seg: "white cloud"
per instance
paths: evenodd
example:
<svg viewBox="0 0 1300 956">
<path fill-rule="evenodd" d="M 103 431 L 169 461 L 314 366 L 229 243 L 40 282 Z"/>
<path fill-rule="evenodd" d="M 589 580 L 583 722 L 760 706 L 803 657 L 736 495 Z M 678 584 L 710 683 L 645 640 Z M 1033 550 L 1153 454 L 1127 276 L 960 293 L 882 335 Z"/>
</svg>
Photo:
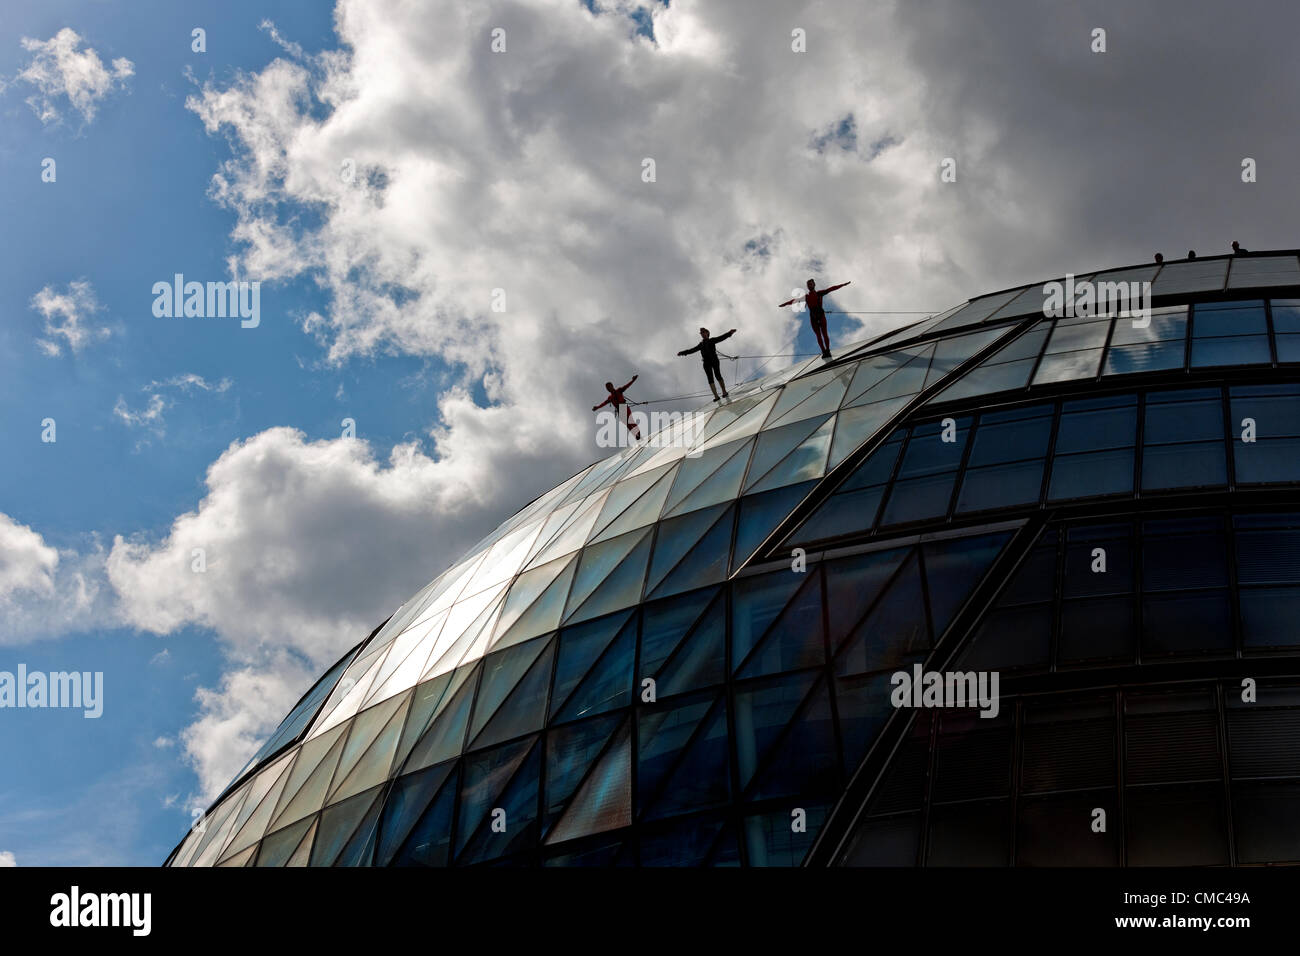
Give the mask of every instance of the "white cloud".
<svg viewBox="0 0 1300 956">
<path fill-rule="evenodd" d="M 0 646 L 16 644 L 112 622 L 111 594 L 104 585 L 103 572 L 104 553 L 94 546 L 81 553 L 70 550 L 62 552 L 47 543 L 41 534 L 0 512 Z"/>
<path fill-rule="evenodd" d="M 14 853 L 9 851 L 0 851 L 0 868 L 10 868 L 18 866 Z"/>
<path fill-rule="evenodd" d="M 145 405 L 134 411 L 128 404 L 124 396 L 119 395 L 113 409 L 113 415 L 127 427 L 143 430 L 150 437 L 141 439 L 136 448 L 148 443 L 150 438 L 160 438 L 166 434 L 165 412 L 176 405 L 175 400 L 164 396 L 164 390 L 173 390 L 178 393 L 188 395 L 198 392 L 223 395 L 233 386 L 231 378 L 225 377 L 212 384 L 196 373 L 185 373 L 162 380 L 153 380 L 141 390 L 149 394 Z"/>
<path fill-rule="evenodd" d="M 44 337 L 37 340 L 37 345 L 46 355 L 55 356 L 60 355 L 64 347 L 75 353 L 98 339 L 106 338 L 110 333 L 107 328 L 94 328 L 89 325 L 90 318 L 101 309 L 93 289 L 86 279 L 71 281 L 61 293 L 51 284 L 44 285 L 30 300 L 30 307 L 42 316 Z"/>
<path fill-rule="evenodd" d="M 153 427 L 161 429 L 162 413 L 168 405 L 161 395 L 155 393 L 150 396 L 146 407 L 136 411 L 130 410 L 126 404 L 123 396 L 119 396 L 114 406 L 113 411 L 114 416 L 130 427 Z"/>
<path fill-rule="evenodd" d="M 188 625 L 210 628 L 223 640 L 230 666 L 218 687 L 198 690 L 199 719 L 181 735 L 187 756 L 196 766 L 207 797 L 224 786 L 317 675 L 470 545 L 483 528 L 484 514 L 503 493 L 500 477 L 474 471 L 453 456 L 433 459 L 411 444 L 395 447 L 385 462 L 375 460 L 367 443 L 354 439 L 310 441 L 293 429 L 275 428 L 233 445 L 207 470 L 205 495 L 195 510 L 176 518 L 163 540 L 117 537 L 106 560 L 107 573 L 125 621 L 142 630 L 163 634 Z M 194 572 L 196 549 L 201 549 L 206 570 Z M 456 407 L 444 410 L 454 420 Z"/>
<path fill-rule="evenodd" d="M 37 89 L 25 100 L 44 124 L 61 122 L 65 108 L 60 101 L 64 99 L 88 122 L 92 121 L 101 102 L 112 92 L 125 86 L 125 81 L 134 74 L 134 64 L 127 58 L 115 58 L 107 67 L 93 48 L 82 48 L 83 38 L 73 29 L 65 27 L 47 41 L 24 37 L 21 41 L 23 49 L 33 54 L 32 61 L 16 75 L 15 81 L 28 83 Z"/>
<path fill-rule="evenodd" d="M 175 746 L 176 741 L 173 738 L 165 736 L 157 736 L 152 743 L 153 747 L 157 749 L 169 749 Z"/>
</svg>

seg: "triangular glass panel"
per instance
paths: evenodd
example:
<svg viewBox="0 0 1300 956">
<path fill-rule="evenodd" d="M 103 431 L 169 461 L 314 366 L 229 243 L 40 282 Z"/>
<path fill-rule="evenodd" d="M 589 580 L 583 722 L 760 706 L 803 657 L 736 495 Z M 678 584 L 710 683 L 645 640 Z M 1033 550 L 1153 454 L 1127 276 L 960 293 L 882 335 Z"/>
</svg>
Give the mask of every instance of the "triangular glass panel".
<svg viewBox="0 0 1300 956">
<path fill-rule="evenodd" d="M 935 355 L 925 382 L 926 387 L 934 385 L 982 349 L 1010 331 L 1010 327 L 998 327 L 951 338 L 940 339 L 937 345 Z"/>
<path fill-rule="evenodd" d="M 819 478 L 824 474 L 826 460 L 834 427 L 834 419 L 824 422 L 812 435 L 772 469 L 752 487 L 751 492 L 756 493 Z"/>
<path fill-rule="evenodd" d="M 658 527 L 654 548 L 654 553 L 646 583 L 647 593 L 652 592 L 665 577 L 714 525 L 727 507 L 725 503 L 677 517 L 665 519 Z"/>
<path fill-rule="evenodd" d="M 404 705 L 410 694 L 400 697 L 394 697 L 363 712 L 354 719 L 329 791 L 331 802 L 337 786 L 348 776 L 370 747 L 381 735 L 394 715 L 400 710 L 403 717 L 405 713 Z M 400 721 L 396 728 L 392 728 L 388 739 L 394 748 L 401 729 Z"/>
<path fill-rule="evenodd" d="M 498 627 L 499 636 L 492 645 L 492 650 L 502 650 L 523 641 L 555 629 L 559 625 L 560 617 L 570 589 L 573 578 L 578 566 L 577 553 L 563 559 L 566 563 L 559 574 L 536 601 L 526 609 L 503 631 Z"/>
<path fill-rule="evenodd" d="M 570 624 L 600 616 L 637 603 L 641 598 L 647 565 L 650 557 L 652 536 L 649 528 L 642 532 L 635 532 L 625 537 L 640 535 L 640 539 L 618 566 L 608 573 L 586 600 L 566 617 L 566 623 Z"/>
<path fill-rule="evenodd" d="M 822 622 L 820 582 L 817 575 L 803 575 L 807 580 L 773 625 L 768 630 L 757 648 L 739 667 L 739 675 L 743 678 L 783 672 L 823 664 L 825 657 Z"/>
<path fill-rule="evenodd" d="M 314 827 L 315 817 L 309 817 L 269 835 L 262 841 L 255 865 L 259 867 L 282 867 L 308 835 L 308 829 Z"/>
<path fill-rule="evenodd" d="M 377 838 L 379 817 L 385 801 L 381 798 L 376 798 L 350 839 L 332 865 L 340 867 L 359 867 L 372 865 L 375 843 Z M 375 793 L 378 797 L 383 788 L 376 788 Z"/>
<path fill-rule="evenodd" d="M 889 585 L 888 589 L 861 624 L 854 628 L 849 639 L 837 653 L 835 672 L 841 676 L 872 672 L 894 667 L 927 652 L 932 644 L 925 614 L 919 564 L 915 552 L 910 551 L 904 565 Z"/>
<path fill-rule="evenodd" d="M 473 741 L 524 675 L 545 651 L 553 639 L 542 638 L 488 656 L 484 660 L 482 677 L 477 695 L 469 739 Z"/>
<path fill-rule="evenodd" d="M 548 732 L 545 802 L 543 829 L 547 831 L 563 809 L 574 791 L 624 718 L 618 714 L 606 714 L 595 718 L 565 725 Z"/>
<path fill-rule="evenodd" d="M 556 628 L 576 562 L 576 554 L 554 561 L 523 573 L 512 583 L 494 628 L 497 639 L 492 648 L 498 651 L 519 641 L 515 640 L 502 644 L 500 638 L 524 617 L 528 621 L 514 632 L 520 641 L 526 636 L 536 636 Z M 534 612 L 534 607 L 544 593 L 547 598 L 546 602 Z M 534 629 L 532 634 L 523 634 L 527 629 Z"/>
<path fill-rule="evenodd" d="M 458 755 L 462 750 L 471 707 L 477 682 L 477 675 L 482 662 L 470 669 L 470 673 L 444 707 L 435 716 L 432 723 L 413 748 L 404 765 L 404 770 L 409 772 L 431 766 Z"/>
<path fill-rule="evenodd" d="M 532 559 L 531 566 L 537 566 L 555 558 L 569 554 L 579 549 L 587 539 L 602 509 L 607 493 L 603 493 L 593 497 L 580 507 L 570 521 L 555 536 L 551 542 Z"/>
<path fill-rule="evenodd" d="M 742 440 L 735 443 L 724 444 L 703 453 L 697 458 L 685 458 L 678 467 L 674 484 L 665 504 L 664 514 L 669 514 L 697 488 L 721 468 L 725 466 L 739 454 L 744 453 L 744 460 L 748 462 L 748 451 L 753 441 Z"/>
<path fill-rule="evenodd" d="M 552 720 L 574 690 L 615 638 L 629 621 L 634 630 L 635 622 L 627 611 L 564 629 L 560 634 L 558 656 L 551 699 L 550 716 Z"/>
<path fill-rule="evenodd" d="M 642 709 L 637 712 L 638 753 L 637 782 L 638 805 L 644 807 L 648 799 L 655 795 L 683 749 L 709 713 L 716 697 L 710 695 L 681 703 L 667 702 L 652 709 Z"/>
<path fill-rule="evenodd" d="M 388 774 L 405 721 L 410 695 L 402 697 L 402 706 L 395 711 L 366 751 L 344 777 L 342 769 L 336 776 L 336 782 L 342 776 L 341 782 L 337 782 L 329 801 L 337 802 L 356 794 L 387 779 Z"/>
<path fill-rule="evenodd" d="M 814 433 L 830 416 L 819 418 L 811 418 L 764 431 L 758 438 L 745 483 L 746 492 L 780 461 Z"/>
<path fill-rule="evenodd" d="M 293 854 L 284 864 L 285 868 L 304 868 L 309 865 L 310 855 L 319 826 L 320 816 L 310 818 L 310 827 L 299 843 Z"/>
<path fill-rule="evenodd" d="M 720 699 L 713 706 L 662 787 L 657 798 L 644 809 L 643 819 L 656 819 L 719 805 L 728 801 L 730 790 L 726 708 Z"/>
<path fill-rule="evenodd" d="M 734 500 L 739 494 L 741 482 L 747 468 L 749 455 L 755 440 L 751 439 L 744 442 L 738 450 L 711 475 L 690 492 L 685 498 L 665 511 L 665 516 L 679 515 L 715 504 Z"/>
<path fill-rule="evenodd" d="M 854 370 L 850 367 L 839 371 L 818 391 L 785 413 L 779 419 L 775 418 L 769 428 L 778 427 L 809 418 L 815 418 L 837 410 L 844 396 L 850 379 Z"/>
<path fill-rule="evenodd" d="M 582 553 L 576 576 L 566 607 L 566 619 L 609 577 L 614 570 L 648 535 L 648 530 L 641 530 L 587 547 Z"/>
<path fill-rule="evenodd" d="M 463 776 L 457 821 L 456 854 L 460 853 L 492 807 L 499 806 L 499 798 L 530 750 L 536 746 L 537 738 L 527 738 L 492 750 L 482 751 L 466 757 L 463 762 Z"/>
<path fill-rule="evenodd" d="M 617 519 L 659 480 L 672 471 L 673 465 L 664 465 L 657 469 L 632 477 L 627 478 L 612 486 L 590 535 L 589 543 L 616 536 L 605 533 L 611 523 Z"/>
<path fill-rule="evenodd" d="M 890 422 L 893 418 L 907 403 L 908 397 L 903 397 L 844 409 L 838 414 L 830 453 L 827 464 L 827 471 L 833 469 Z"/>
<path fill-rule="evenodd" d="M 961 606 L 991 566 L 1011 536 L 1010 531 L 983 536 L 932 542 L 922 546 L 932 622 L 935 635 L 942 635 Z"/>
<path fill-rule="evenodd" d="M 264 835 L 287 778 L 294 754 L 290 752 L 265 769 L 252 781 L 249 793 L 232 829 L 234 836 L 223 851 L 223 856 L 228 857 L 253 845 Z"/>
<path fill-rule="evenodd" d="M 675 479 L 675 466 L 671 466 L 658 479 L 652 487 L 643 494 L 593 539 L 593 543 L 609 539 L 654 523 L 659 517 L 668 494 Z"/>
<path fill-rule="evenodd" d="M 706 588 L 689 594 L 677 596 L 669 600 L 646 605 L 643 611 L 640 664 L 638 673 L 640 678 L 653 676 L 672 653 L 697 621 L 718 592 L 718 588 Z"/>
<path fill-rule="evenodd" d="M 732 534 L 736 508 L 731 505 L 697 543 L 689 549 L 685 556 L 648 597 L 658 598 L 722 581 L 726 576 L 731 552 Z"/>
<path fill-rule="evenodd" d="M 654 676 L 656 684 L 656 696 L 661 698 L 680 694 L 721 683 L 725 680 L 725 600 L 719 595 Z"/>
<path fill-rule="evenodd" d="M 459 772 L 452 772 L 418 820 L 394 857 L 391 865 L 435 867 L 446 866 L 449 858 L 453 812 L 459 784 Z"/>
<path fill-rule="evenodd" d="M 763 542 L 806 496 L 818 482 L 810 481 L 741 498 L 738 524 L 733 551 L 732 566 L 733 572 L 744 564 Z"/>
<path fill-rule="evenodd" d="M 425 668 L 440 631 L 444 619 L 439 616 L 423 624 L 414 626 L 394 641 L 394 647 L 378 673 L 362 709 L 410 689 L 419 679 Z"/>
<path fill-rule="evenodd" d="M 347 841 L 356 830 L 362 819 L 380 795 L 380 787 L 370 792 L 361 794 L 326 808 L 321 815 L 318 833 L 311 852 L 310 866 L 331 866 Z"/>
<path fill-rule="evenodd" d="M 378 847 L 377 865 L 387 865 L 407 837 L 411 829 L 432 803 L 435 796 L 446 780 L 455 764 L 449 761 L 434 767 L 400 777 L 396 780 L 384 802 Z"/>
<path fill-rule="evenodd" d="M 253 855 L 257 851 L 257 846 L 250 846 L 245 849 L 227 857 L 217 864 L 218 867 L 242 867 L 248 865 Z"/>
<path fill-rule="evenodd" d="M 792 573 L 788 569 L 773 573 L 738 579 L 733 588 L 732 640 L 734 665 L 738 667 L 793 598 L 800 586 L 806 582 L 808 576 Z"/>
<path fill-rule="evenodd" d="M 630 724 L 626 722 L 572 799 L 565 812 L 545 841 L 550 844 L 622 827 L 631 824 L 631 743 Z"/>
<path fill-rule="evenodd" d="M 916 356 L 884 379 L 873 384 L 860 394 L 844 402 L 844 407 L 873 403 L 902 396 L 912 396 L 922 390 L 934 350 L 934 344 L 922 347 Z"/>
<path fill-rule="evenodd" d="M 323 805 L 325 795 L 344 745 L 342 732 L 346 727 L 339 727 L 337 733 L 332 732 L 317 739 L 333 741 L 324 756 L 316 755 L 318 762 L 313 767 L 307 759 L 307 744 L 303 747 L 290 779 L 281 796 L 282 809 L 278 809 L 271 826 L 277 828 L 313 813 Z"/>
<path fill-rule="evenodd" d="M 627 705 L 631 701 L 633 670 L 636 645 L 636 618 L 629 618 L 617 637 L 595 662 L 581 683 L 555 715 L 554 720 L 565 721 L 593 715 Z"/>
<path fill-rule="evenodd" d="M 550 685 L 556 640 L 552 638 L 489 721 L 484 729 L 470 742 L 471 749 L 479 749 L 541 729 L 546 717 L 547 694 Z"/>
<path fill-rule="evenodd" d="M 820 675 L 811 695 L 782 738 L 778 740 L 765 760 L 766 766 L 758 772 L 758 783 L 753 786 L 748 799 L 764 799 L 797 796 L 801 797 L 833 796 L 838 788 L 839 759 L 827 685 Z"/>
<path fill-rule="evenodd" d="M 764 758 L 793 718 L 796 711 L 807 696 L 817 676 L 814 672 L 803 672 L 756 686 L 750 685 L 737 691 L 735 697 L 736 721 L 736 737 L 735 742 L 741 788 L 747 788 Z"/>
<path fill-rule="evenodd" d="M 781 391 L 770 418 L 774 426 L 782 424 L 782 418 L 818 391 L 835 382 L 844 373 L 844 369 L 829 369 L 788 383 Z"/>
<path fill-rule="evenodd" d="M 741 417 L 732 421 L 730 425 L 703 438 L 697 444 L 698 450 L 702 452 L 755 434 L 762 428 L 769 417 L 770 410 L 777 399 L 779 393 L 774 392 L 753 406 Z"/>
<path fill-rule="evenodd" d="M 505 856 L 536 842 L 541 756 L 541 746 L 533 746 L 527 756 L 493 804 L 493 813 L 497 818 L 487 817 L 479 826 L 459 858 L 458 863 L 469 864 Z"/>
<path fill-rule="evenodd" d="M 857 364 L 854 376 L 847 389 L 842 405 L 850 404 L 870 388 L 876 385 L 915 358 L 918 353 L 914 350 L 903 350 L 877 355 L 864 359 Z"/>
<path fill-rule="evenodd" d="M 912 551 L 909 547 L 870 552 L 825 563 L 826 574 L 827 604 L 832 650 L 837 649 L 877 599 L 904 559 Z"/>
</svg>

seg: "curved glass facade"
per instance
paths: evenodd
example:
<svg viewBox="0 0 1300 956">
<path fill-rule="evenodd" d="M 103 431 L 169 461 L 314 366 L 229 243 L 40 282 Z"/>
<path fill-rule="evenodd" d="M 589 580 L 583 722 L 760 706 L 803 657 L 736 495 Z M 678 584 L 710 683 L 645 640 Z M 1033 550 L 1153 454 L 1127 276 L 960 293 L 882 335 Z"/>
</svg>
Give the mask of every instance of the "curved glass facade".
<svg viewBox="0 0 1300 956">
<path fill-rule="evenodd" d="M 1116 269 L 1093 280 L 1151 282 L 1157 305 L 1149 317 L 1045 318 L 1041 284 L 984 297 L 823 362 L 806 362 L 734 391 L 731 402 L 694 413 L 648 442 L 593 465 L 526 507 L 404 605 L 314 686 L 168 861 L 172 865 L 639 865 L 1272 863 L 1300 861 L 1292 818 L 1300 801 L 1300 660 L 1290 624 L 1300 601 L 1300 364 L 1300 277 L 1293 253 Z M 899 704 L 897 675 L 945 670 L 1001 679 L 994 707 Z M 1089 826 L 1098 809 L 1112 819 L 1099 840 Z"/>
</svg>

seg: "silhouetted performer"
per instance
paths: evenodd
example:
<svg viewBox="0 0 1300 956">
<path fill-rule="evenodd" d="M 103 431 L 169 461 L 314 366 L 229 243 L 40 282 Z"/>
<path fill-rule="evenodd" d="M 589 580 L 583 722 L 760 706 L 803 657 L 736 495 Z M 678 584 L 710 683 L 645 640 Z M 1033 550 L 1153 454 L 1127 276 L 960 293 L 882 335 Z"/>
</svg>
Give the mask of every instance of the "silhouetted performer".
<svg viewBox="0 0 1300 956">
<path fill-rule="evenodd" d="M 1249 250 L 1240 247 L 1238 241 L 1233 240 L 1231 244 L 1234 256 L 1249 252 Z"/>
<path fill-rule="evenodd" d="M 632 409 L 629 400 L 625 398 L 624 393 L 639 377 L 635 375 L 623 386 L 616 389 L 611 382 L 606 382 L 605 387 L 609 393 L 606 399 L 598 405 L 592 407 L 593 412 L 608 404 L 612 406 L 615 418 L 618 417 L 620 407 L 626 406 L 626 428 L 636 441 L 640 441 L 639 426 L 632 420 Z"/>
<path fill-rule="evenodd" d="M 1155 255 L 1155 263 L 1159 264 L 1163 263 L 1164 259 L 1162 253 L 1157 252 Z"/>
<path fill-rule="evenodd" d="M 1196 260 L 1196 254 L 1194 250 L 1189 250 L 1187 257 L 1188 260 Z"/>
<path fill-rule="evenodd" d="M 701 326 L 700 330 L 701 342 L 689 349 L 677 352 L 678 356 L 685 356 L 697 351 L 701 353 L 705 373 L 715 401 L 719 401 L 718 386 L 722 389 L 722 398 L 729 397 L 722 375 L 716 349 L 716 344 L 730 337 L 736 332 L 734 328 L 723 334 L 716 337 L 710 337 L 709 331 Z"/>
<path fill-rule="evenodd" d="M 849 281 L 817 291 L 814 279 L 808 279 L 807 283 L 808 293 L 802 298 L 808 309 L 811 324 L 823 357 L 828 359 L 832 357 L 830 350 L 829 338 L 825 314 L 822 302 L 824 296 L 848 285 Z M 778 307 L 782 307 L 793 304 L 798 299 L 792 299 L 782 303 Z"/>
</svg>

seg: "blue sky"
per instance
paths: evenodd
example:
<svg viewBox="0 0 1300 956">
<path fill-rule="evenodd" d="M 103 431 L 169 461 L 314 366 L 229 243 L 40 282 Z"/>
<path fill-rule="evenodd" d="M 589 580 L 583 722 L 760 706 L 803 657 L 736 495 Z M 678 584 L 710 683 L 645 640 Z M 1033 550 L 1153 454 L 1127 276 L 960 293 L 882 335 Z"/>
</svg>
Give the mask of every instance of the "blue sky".
<svg viewBox="0 0 1300 956">
<path fill-rule="evenodd" d="M 136 65 L 128 90 L 107 96 L 90 123 L 67 105 L 62 126 L 46 127 L 23 101 L 28 91 L 15 85 L 0 98 L 0 163 L 7 238 L 0 262 L 0 288 L 7 318 L 0 329 L 0 442 L 14 454 L 0 474 L 0 510 L 38 531 L 55 548 L 84 552 L 96 534 L 109 545 L 117 532 L 164 532 L 173 517 L 195 507 L 206 467 L 232 442 L 275 425 L 293 425 L 313 437 L 335 437 L 347 416 L 378 446 L 389 446 L 427 426 L 430 367 L 426 359 L 387 355 L 347 368 L 322 366 L 322 348 L 295 326 L 293 316 L 318 306 L 319 293 L 310 281 L 294 281 L 263 292 L 261 326 L 242 330 L 237 321 L 153 318 L 151 285 L 179 271 L 198 280 L 225 279 L 231 215 L 205 198 L 209 180 L 223 148 L 183 106 L 193 86 L 185 71 L 203 79 L 263 65 L 280 51 L 258 24 L 267 16 L 309 48 L 332 37 L 330 9 L 324 4 L 239 2 L 195 8 L 156 2 L 133 4 L 128 17 L 114 4 L 42 3 L 8 9 L 0 47 L 0 75 L 14 76 L 28 59 L 18 37 L 51 38 L 64 26 L 76 29 L 104 60 L 125 55 Z M 103 671 L 106 689 L 105 715 L 92 721 L 75 711 L 4 711 L 0 761 L 0 847 L 23 864 L 155 864 L 183 834 L 190 813 L 181 800 L 195 789 L 194 771 L 179 758 L 176 734 L 195 713 L 194 690 L 219 679 L 222 655 L 210 632 L 187 625 L 163 637 L 92 621 L 56 638 L 0 648 L 0 669 Z M 89 280 L 101 309 L 94 318 L 112 334 L 84 353 L 46 356 L 32 349 L 42 321 L 27 301 L 47 284 L 60 290 L 77 277 Z M 112 413 L 120 397 L 130 411 L 144 411 L 152 393 L 167 400 L 164 435 L 129 426 Z M 222 393 L 148 386 L 186 374 L 232 385 Z M 193 26 L 207 29 L 207 54 L 190 51 Z M 57 442 L 40 443 L 41 420 L 56 419 Z M 57 182 L 40 182 L 41 160 L 55 158 Z"/>
<path fill-rule="evenodd" d="M 518 507 L 599 456 L 590 406 L 603 398 L 602 382 L 639 376 L 633 399 L 699 393 L 700 363 L 674 355 L 697 340 L 696 327 L 735 328 L 738 355 L 813 352 L 805 318 L 776 308 L 812 275 L 824 284 L 853 280 L 834 307 L 865 312 L 935 310 L 1012 285 L 1184 253 L 1295 247 L 1294 124 L 1292 9 L 1284 0 L 1156 5 L 1002 3 L 995 18 L 960 0 L 921 5 L 733 0 L 555 0 L 164 3 L 10 3 L 0 30 L 0 306 L 0 438 L 8 467 L 0 468 L 0 669 L 104 671 L 105 713 L 0 710 L 0 864 L 157 864 L 311 682 L 344 651 Z M 260 283 L 261 321 L 154 317 L 152 286 L 178 273 L 202 282 L 239 278 Z M 909 316 L 830 317 L 835 345 L 897 326 Z M 1258 160 L 1258 182 L 1241 183 L 1241 158 Z M 1108 53 L 1090 50 L 1096 26 L 1107 28 Z M 743 359 L 728 375 L 756 375 L 760 360 Z M 206 53 L 190 49 L 193 28 L 206 29 Z M 42 420 L 56 421 L 57 442 L 41 442 Z M 956 182 L 939 181 L 945 159 L 956 159 Z M 58 163 L 55 183 L 40 179 L 46 156 Z M 208 556 L 206 573 L 190 570 L 195 547 Z"/>
</svg>

